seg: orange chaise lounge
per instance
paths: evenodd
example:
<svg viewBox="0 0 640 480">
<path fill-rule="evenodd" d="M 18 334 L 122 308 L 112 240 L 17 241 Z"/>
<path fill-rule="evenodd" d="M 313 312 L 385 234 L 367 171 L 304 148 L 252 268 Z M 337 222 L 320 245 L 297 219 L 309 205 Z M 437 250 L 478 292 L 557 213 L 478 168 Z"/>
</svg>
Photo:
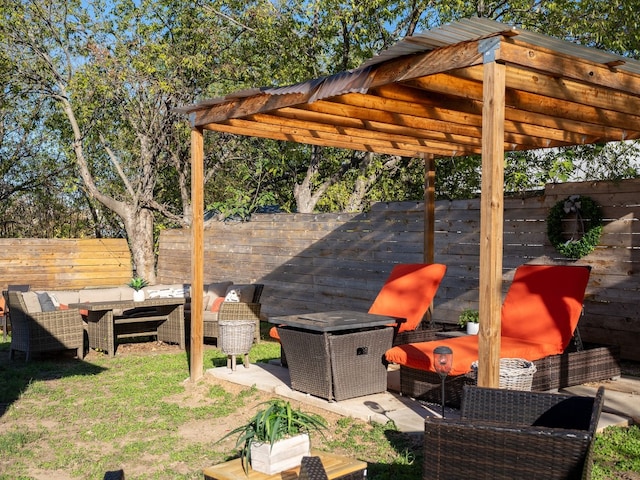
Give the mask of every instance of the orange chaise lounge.
<svg viewBox="0 0 640 480">
<path fill-rule="evenodd" d="M 431 340 L 435 338 L 435 332 L 431 323 L 430 307 L 446 271 L 445 264 L 401 264 L 395 265 L 367 313 L 390 316 L 398 320 L 395 326 L 394 345 Z M 276 327 L 271 327 L 269 336 L 279 340 Z M 283 355 L 282 361 L 287 362 Z"/>
<path fill-rule="evenodd" d="M 521 358 L 535 362 L 538 371 L 534 377 L 533 389 L 546 390 L 614 377 L 620 374 L 618 359 L 619 354 L 613 347 L 574 352 L 573 359 L 568 351 L 582 311 L 584 297 L 590 274 L 590 267 L 581 266 L 522 265 L 517 269 L 502 306 L 501 319 L 501 358 Z M 441 345 L 449 346 L 453 352 L 453 367 L 447 380 L 447 395 L 449 403 L 454 405 L 459 402 L 462 386 L 474 381 L 469 375 L 472 363 L 478 359 L 478 337 L 474 335 L 461 337 L 396 345 L 385 353 L 386 361 L 400 365 L 401 392 L 406 395 L 426 400 L 439 401 L 440 377 L 436 374 L 432 364 L 434 348 Z M 572 359 L 577 365 L 571 365 Z"/>
</svg>

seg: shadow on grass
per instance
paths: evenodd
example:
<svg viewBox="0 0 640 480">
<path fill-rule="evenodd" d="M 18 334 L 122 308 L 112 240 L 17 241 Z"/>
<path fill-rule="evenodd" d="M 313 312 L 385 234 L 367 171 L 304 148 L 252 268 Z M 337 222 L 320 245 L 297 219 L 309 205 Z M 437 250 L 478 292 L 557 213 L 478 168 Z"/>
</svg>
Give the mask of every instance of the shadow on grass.
<svg viewBox="0 0 640 480">
<path fill-rule="evenodd" d="M 10 406 L 20 397 L 30 384 L 36 381 L 44 381 L 82 375 L 97 375 L 106 369 L 72 357 L 73 352 L 60 352 L 40 355 L 28 362 L 21 356 L 16 356 L 15 360 L 10 359 L 9 352 L 10 342 L 0 343 L 0 418 L 4 415 Z"/>
<path fill-rule="evenodd" d="M 395 460 L 390 463 L 368 463 L 367 472 L 367 480 L 414 480 L 422 477 L 423 450 L 423 436 L 419 435 L 411 435 L 391 429 L 385 430 L 385 436 L 388 442 L 397 453 Z"/>
</svg>

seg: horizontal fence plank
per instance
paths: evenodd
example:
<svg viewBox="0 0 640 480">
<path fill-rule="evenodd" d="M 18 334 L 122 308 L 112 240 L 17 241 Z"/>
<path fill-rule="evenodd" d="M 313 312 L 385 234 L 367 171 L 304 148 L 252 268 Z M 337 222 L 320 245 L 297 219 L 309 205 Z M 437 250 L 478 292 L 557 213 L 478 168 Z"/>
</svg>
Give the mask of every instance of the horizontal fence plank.
<svg viewBox="0 0 640 480">
<path fill-rule="evenodd" d="M 128 283 L 132 276 L 132 265 L 129 247 L 125 239 L 43 239 L 21 238 L 19 239 L 0 239 L 0 284 L 4 290 L 9 284 L 29 284 L 33 290 L 46 289 L 69 289 L 89 287 L 124 285 Z"/>
<path fill-rule="evenodd" d="M 268 317 L 340 308 L 367 310 L 395 263 L 422 263 L 424 243 L 424 215 L 422 202 L 380 202 L 372 205 L 370 212 L 358 214 L 256 214 L 247 222 L 211 222 L 205 230 L 205 278 L 208 282 L 230 280 L 240 283 L 258 281 L 264 283 L 263 310 Z M 504 224 L 503 293 L 507 290 L 516 267 L 524 263 L 553 264 L 587 264 L 592 266 L 581 331 L 584 341 L 598 343 L 618 343 L 628 359 L 640 357 L 638 300 L 640 265 L 640 179 L 618 182 L 587 182 L 548 185 L 545 190 L 526 197 L 505 197 Z M 448 269 L 434 302 L 434 321 L 454 326 L 460 313 L 467 308 L 478 309 L 480 200 L 472 199 L 435 202 L 435 261 L 446 264 Z M 601 206 L 605 220 L 604 231 L 596 251 L 577 261 L 567 261 L 548 242 L 546 220 L 550 207 L 574 194 L 588 195 Z M 166 230 L 161 233 L 158 266 L 158 282 L 170 283 L 176 279 L 188 281 L 190 277 L 190 233 L 182 230 Z"/>
</svg>

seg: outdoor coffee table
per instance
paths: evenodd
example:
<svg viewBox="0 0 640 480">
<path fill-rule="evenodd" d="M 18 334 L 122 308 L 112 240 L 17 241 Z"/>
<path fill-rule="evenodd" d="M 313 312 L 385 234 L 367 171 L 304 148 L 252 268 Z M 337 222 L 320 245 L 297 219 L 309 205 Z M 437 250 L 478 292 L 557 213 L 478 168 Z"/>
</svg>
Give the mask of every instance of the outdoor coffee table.
<svg viewBox="0 0 640 480">
<path fill-rule="evenodd" d="M 87 311 L 88 315 L 86 319 L 90 348 L 99 349 L 107 352 L 109 356 L 114 356 L 118 339 L 156 335 L 159 341 L 178 344 L 181 349 L 185 348 L 184 298 L 154 298 L 138 302 L 130 301 L 89 302 L 70 304 L 69 307 Z M 125 316 L 122 312 L 129 312 Z"/>
<path fill-rule="evenodd" d="M 297 480 L 298 477 L 299 467 L 271 475 L 267 475 L 250 469 L 247 476 L 242 468 L 241 459 L 239 458 L 233 460 L 203 469 L 204 480 Z M 312 450 L 311 455 L 320 457 L 321 461 L 329 479 L 330 480 L 364 480 L 367 466 L 367 463 L 354 459 L 326 452 Z"/>
<path fill-rule="evenodd" d="M 278 335 L 287 360 L 292 389 L 330 400 L 340 401 L 350 398 L 383 392 L 387 390 L 387 370 L 383 358 L 385 352 L 391 348 L 393 340 L 393 328 L 389 326 L 397 322 L 395 318 L 345 310 L 333 311 L 270 318 L 269 322 L 277 325 Z"/>
</svg>

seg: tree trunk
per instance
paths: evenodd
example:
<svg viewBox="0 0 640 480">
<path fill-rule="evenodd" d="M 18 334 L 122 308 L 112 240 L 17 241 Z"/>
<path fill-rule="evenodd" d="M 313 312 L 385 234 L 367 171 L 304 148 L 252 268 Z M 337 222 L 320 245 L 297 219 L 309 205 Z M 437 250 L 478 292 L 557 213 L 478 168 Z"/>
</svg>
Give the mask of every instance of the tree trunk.
<svg viewBox="0 0 640 480">
<path fill-rule="evenodd" d="M 152 210 L 147 209 L 142 209 L 135 211 L 131 208 L 124 221 L 133 262 L 134 274 L 145 279 L 152 285 L 156 283 L 155 259 L 154 250 L 153 225 L 154 221 Z"/>
</svg>

